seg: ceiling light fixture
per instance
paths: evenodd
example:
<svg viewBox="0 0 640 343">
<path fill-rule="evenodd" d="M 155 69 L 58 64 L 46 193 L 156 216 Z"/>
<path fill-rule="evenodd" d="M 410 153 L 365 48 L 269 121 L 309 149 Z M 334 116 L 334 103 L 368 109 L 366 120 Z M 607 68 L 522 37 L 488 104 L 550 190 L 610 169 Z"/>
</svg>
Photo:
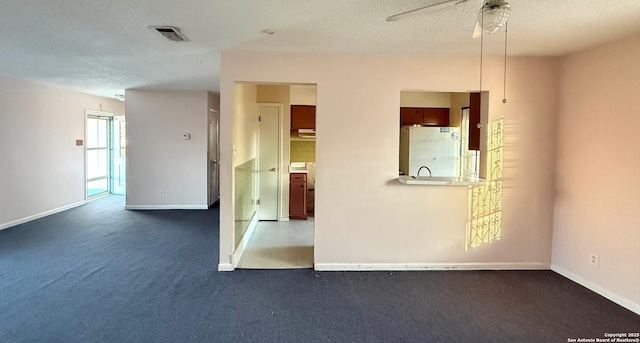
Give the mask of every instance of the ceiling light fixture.
<svg viewBox="0 0 640 343">
<path fill-rule="evenodd" d="M 507 21 L 510 14 L 511 7 L 505 0 L 488 0 L 480 10 L 478 14 L 478 20 L 481 24 L 482 28 L 488 33 L 494 33 L 507 23 Z"/>
<path fill-rule="evenodd" d="M 122 94 L 116 94 L 114 95 L 118 100 L 122 101 L 125 101 L 125 96 Z"/>
<path fill-rule="evenodd" d="M 503 82 L 504 80 L 503 89 L 503 98 L 502 102 L 506 104 L 507 102 L 506 96 L 507 76 L 507 52 L 508 32 L 508 25 L 509 24 L 505 23 L 505 38 L 504 42 L 505 46 L 504 53 L 504 77 Z"/>
<path fill-rule="evenodd" d="M 260 31 L 262 33 L 268 35 L 272 35 L 276 33 L 276 31 L 272 29 L 264 29 Z"/>
</svg>

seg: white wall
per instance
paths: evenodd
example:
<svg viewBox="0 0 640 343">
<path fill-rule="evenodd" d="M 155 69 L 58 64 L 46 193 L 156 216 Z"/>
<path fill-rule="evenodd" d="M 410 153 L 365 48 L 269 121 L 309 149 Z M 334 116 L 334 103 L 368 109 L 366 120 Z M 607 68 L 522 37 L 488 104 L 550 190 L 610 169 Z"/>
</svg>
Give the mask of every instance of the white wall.
<svg viewBox="0 0 640 343">
<path fill-rule="evenodd" d="M 124 107 L 122 102 L 16 79 L 0 76 L 0 148 L 0 229 L 8 227 L 42 215 L 82 203 L 85 199 L 84 146 L 75 146 L 75 140 L 84 139 L 85 121 L 85 109 L 100 110 L 117 114 L 124 114 Z"/>
<path fill-rule="evenodd" d="M 229 166 L 236 167 L 254 158 L 257 156 L 256 149 L 257 149 L 255 137 L 258 133 L 257 94 L 257 85 L 253 84 L 242 84 L 237 84 L 229 91 L 233 97 L 232 106 L 226 115 L 221 114 L 221 155 L 232 152 L 233 160 L 232 164 L 226 166 L 229 170 Z M 233 137 L 232 143 L 225 146 L 224 139 L 228 140 Z M 221 112 L 228 109 L 222 109 L 222 102 L 225 97 L 221 97 Z M 231 116 L 235 121 L 232 129 Z M 225 133 L 234 133 L 226 137 Z M 226 161 L 222 157 L 221 161 Z M 233 147 L 232 151 L 228 148 Z"/>
<path fill-rule="evenodd" d="M 220 250 L 233 252 L 236 245 L 235 228 L 235 179 L 234 168 L 256 158 L 256 136 L 258 132 L 257 119 L 257 85 L 245 83 L 230 84 L 226 92 L 227 97 L 221 95 L 220 132 L 220 213 L 232 213 L 225 217 L 225 224 L 235 229 L 229 230 L 220 230 Z M 224 268 L 233 269 L 232 252 L 220 259 L 219 264 L 228 266 Z M 220 225 L 223 226 L 221 217 Z"/>
<path fill-rule="evenodd" d="M 315 106 L 317 101 L 316 97 L 317 89 L 316 85 L 290 85 L 290 100 L 292 105 L 309 105 Z"/>
<path fill-rule="evenodd" d="M 422 107 L 445 108 L 450 108 L 450 100 L 451 96 L 449 92 L 441 91 L 400 91 L 400 107 Z"/>
<path fill-rule="evenodd" d="M 485 58 L 484 86 L 491 91 L 489 110 L 492 119 L 506 115 L 504 185 L 503 232 L 501 241 L 465 251 L 465 231 L 467 216 L 467 189 L 452 187 L 421 187 L 401 185 L 397 182 L 399 134 L 397 124 L 401 89 L 437 89 L 466 92 L 476 90 L 479 76 L 477 58 L 418 55 L 391 55 L 320 53 L 272 53 L 222 52 L 221 105 L 224 132 L 235 130 L 238 119 L 233 116 L 234 81 L 317 84 L 317 158 L 315 263 L 329 268 L 334 264 L 355 266 L 378 263 L 400 266 L 410 263 L 502 263 L 519 266 L 548 268 L 551 254 L 551 233 L 555 148 L 556 94 L 556 60 L 548 58 L 511 58 L 509 62 L 509 103 L 502 104 L 502 66 L 500 58 Z M 231 168 L 225 168 L 221 181 L 225 185 L 222 196 L 220 261 L 228 261 L 232 250 L 233 213 Z M 231 164 L 232 135 L 222 135 L 222 164 Z"/>
<path fill-rule="evenodd" d="M 133 209 L 171 208 L 175 209 L 208 208 L 208 178 L 208 93 L 204 91 L 172 91 L 126 90 L 127 129 L 128 148 L 127 153 L 127 193 L 126 208 Z M 187 140 L 182 140 L 181 133 L 189 133 L 191 138 Z M 164 191 L 164 196 L 160 196 L 160 191 Z"/>
<path fill-rule="evenodd" d="M 553 264 L 555 270 L 605 295 L 640 314 L 640 192 L 640 147 L 638 99 L 640 92 L 640 69 L 637 64 L 640 57 L 640 34 L 635 36 L 571 55 L 562 59 L 560 78 L 560 112 L 558 124 L 558 149 L 553 246 Z M 591 252 L 600 255 L 599 268 L 588 264 Z"/>
</svg>

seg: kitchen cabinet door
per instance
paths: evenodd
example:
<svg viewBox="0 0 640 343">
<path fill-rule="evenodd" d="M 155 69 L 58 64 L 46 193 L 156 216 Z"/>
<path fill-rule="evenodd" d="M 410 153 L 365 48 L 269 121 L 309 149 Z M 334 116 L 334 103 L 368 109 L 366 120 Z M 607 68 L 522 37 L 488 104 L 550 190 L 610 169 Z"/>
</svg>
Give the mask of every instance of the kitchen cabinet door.
<svg viewBox="0 0 640 343">
<path fill-rule="evenodd" d="M 422 124 L 424 108 L 402 107 L 400 109 L 401 126 L 410 125 L 418 125 Z"/>
<path fill-rule="evenodd" d="M 405 107 L 400 107 L 401 126 L 410 125 L 437 126 L 449 126 L 449 108 L 427 108 Z"/>
<path fill-rule="evenodd" d="M 423 116 L 422 120 L 422 124 L 426 126 L 449 126 L 449 112 L 450 112 L 449 108 L 424 108 Z"/>
<path fill-rule="evenodd" d="M 306 179 L 307 175 L 303 173 L 290 173 L 290 178 L 289 219 L 307 219 L 306 204 L 307 187 L 307 183 Z"/>
<path fill-rule="evenodd" d="M 470 96 L 469 119 L 469 139 L 468 150 L 480 150 L 480 141 L 481 131 L 479 127 L 481 116 L 481 93 L 471 93 Z"/>
<path fill-rule="evenodd" d="M 316 106 L 300 105 L 291 105 L 291 129 L 315 129 Z"/>
</svg>

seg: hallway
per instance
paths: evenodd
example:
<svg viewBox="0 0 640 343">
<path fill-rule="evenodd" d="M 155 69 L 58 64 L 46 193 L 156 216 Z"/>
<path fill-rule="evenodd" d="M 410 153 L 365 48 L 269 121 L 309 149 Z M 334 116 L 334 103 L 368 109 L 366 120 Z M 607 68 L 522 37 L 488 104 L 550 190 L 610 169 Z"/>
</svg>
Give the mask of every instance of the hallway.
<svg viewBox="0 0 640 343">
<path fill-rule="evenodd" d="M 259 221 L 253 234 L 237 268 L 246 269 L 292 269 L 313 268 L 314 223 L 314 218 L 310 216 L 308 220 L 292 220 L 287 222 L 267 221 Z"/>
</svg>

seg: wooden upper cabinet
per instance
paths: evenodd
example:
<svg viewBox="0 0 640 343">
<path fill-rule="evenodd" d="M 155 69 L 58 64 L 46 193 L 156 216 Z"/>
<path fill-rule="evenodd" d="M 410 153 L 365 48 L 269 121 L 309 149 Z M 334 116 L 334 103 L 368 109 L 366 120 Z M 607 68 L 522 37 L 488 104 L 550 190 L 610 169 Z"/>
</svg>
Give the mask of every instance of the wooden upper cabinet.
<svg viewBox="0 0 640 343">
<path fill-rule="evenodd" d="M 408 125 L 442 126 L 449 126 L 449 108 L 427 108 L 405 107 L 400 107 L 401 126 Z"/>
<path fill-rule="evenodd" d="M 408 125 L 422 124 L 423 114 L 424 112 L 422 108 L 400 107 L 401 126 Z"/>
<path fill-rule="evenodd" d="M 315 129 L 316 107 L 307 105 L 291 105 L 291 129 Z"/>
<path fill-rule="evenodd" d="M 450 108 L 425 108 L 424 110 L 422 124 L 429 126 L 449 126 L 449 116 Z"/>
<path fill-rule="evenodd" d="M 480 141 L 481 131 L 479 127 L 481 116 L 481 93 L 470 93 L 469 119 L 469 141 L 468 150 L 480 150 Z"/>
</svg>

